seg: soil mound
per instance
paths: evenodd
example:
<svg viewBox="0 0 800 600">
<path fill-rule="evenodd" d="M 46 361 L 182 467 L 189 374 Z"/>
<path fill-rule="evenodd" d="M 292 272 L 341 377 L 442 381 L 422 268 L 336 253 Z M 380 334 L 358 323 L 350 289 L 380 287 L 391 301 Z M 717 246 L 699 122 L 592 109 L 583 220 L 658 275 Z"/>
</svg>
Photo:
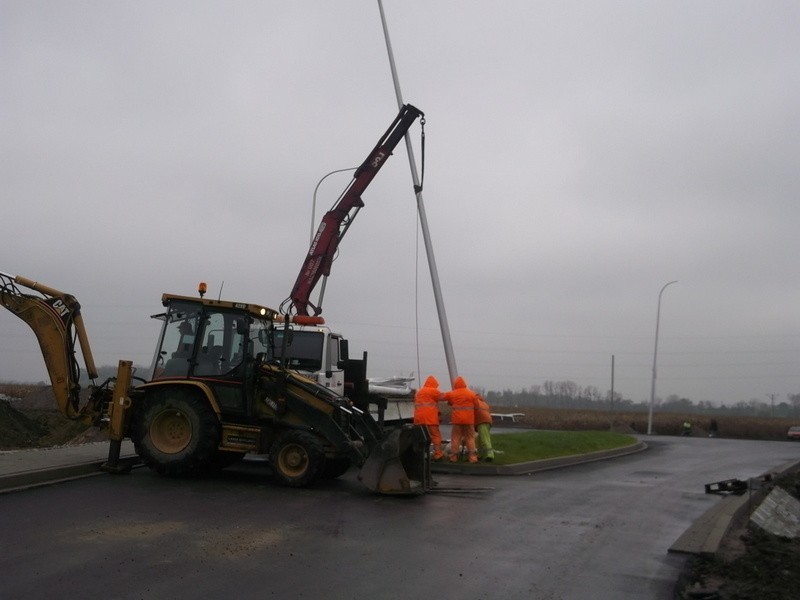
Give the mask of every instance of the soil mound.
<svg viewBox="0 0 800 600">
<path fill-rule="evenodd" d="M 100 431 L 81 422 L 68 419 L 58 411 L 52 387 L 45 385 L 0 384 L 0 450 L 80 444 L 105 439 Z"/>
<path fill-rule="evenodd" d="M 0 400 L 0 449 L 7 449 L 33 447 L 37 446 L 39 440 L 49 432 L 42 423 L 18 410 L 8 400 Z"/>
</svg>

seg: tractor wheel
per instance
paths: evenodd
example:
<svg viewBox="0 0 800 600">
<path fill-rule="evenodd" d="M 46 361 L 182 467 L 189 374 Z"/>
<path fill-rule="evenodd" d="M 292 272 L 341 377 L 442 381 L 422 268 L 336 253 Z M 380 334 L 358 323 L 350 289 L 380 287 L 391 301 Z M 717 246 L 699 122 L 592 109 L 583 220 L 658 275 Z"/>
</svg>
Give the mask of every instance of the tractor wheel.
<svg viewBox="0 0 800 600">
<path fill-rule="evenodd" d="M 316 480 L 321 473 L 325 460 L 323 447 L 319 440 L 312 434 L 303 431 L 289 430 L 279 435 L 273 444 L 270 451 L 270 461 L 276 476 L 282 484 L 292 487 L 304 487 Z"/>
<path fill-rule="evenodd" d="M 135 414 L 132 436 L 136 451 L 147 466 L 161 474 L 171 476 L 184 476 L 200 474 L 210 466 L 216 454 L 220 439 L 220 422 L 207 401 L 198 394 L 185 390 L 160 390 L 145 401 Z"/>
<path fill-rule="evenodd" d="M 322 479 L 336 479 L 348 471 L 352 463 L 350 459 L 346 457 L 339 457 L 331 459 L 326 458 L 320 477 Z"/>
</svg>

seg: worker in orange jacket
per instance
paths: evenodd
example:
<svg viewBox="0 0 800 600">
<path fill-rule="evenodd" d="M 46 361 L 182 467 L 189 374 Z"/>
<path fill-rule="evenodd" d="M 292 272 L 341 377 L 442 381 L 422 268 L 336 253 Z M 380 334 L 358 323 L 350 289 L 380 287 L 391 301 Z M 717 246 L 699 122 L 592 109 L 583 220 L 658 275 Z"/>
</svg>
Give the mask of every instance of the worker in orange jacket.
<svg viewBox="0 0 800 600">
<path fill-rule="evenodd" d="M 477 405 L 477 395 L 469 389 L 464 378 L 458 376 L 453 383 L 453 389 L 443 395 L 451 408 L 451 421 L 452 425 L 449 462 L 457 462 L 462 443 L 467 447 L 469 463 L 477 463 L 478 459 L 474 433 L 475 429 L 475 412 Z"/>
<path fill-rule="evenodd" d="M 438 402 L 442 400 L 442 394 L 439 389 L 439 381 L 433 376 L 428 376 L 422 387 L 416 392 L 414 400 L 414 424 L 424 425 L 427 429 L 429 433 L 433 447 L 433 453 L 432 458 L 436 461 L 441 460 L 444 456 L 442 449 L 442 437 L 440 432 L 439 413 Z"/>
<path fill-rule="evenodd" d="M 494 452 L 492 446 L 490 429 L 492 424 L 492 418 L 489 405 L 482 396 L 477 395 L 478 402 L 475 415 L 476 429 L 478 436 L 478 441 L 477 443 L 479 455 L 484 461 L 491 462 L 494 460 Z"/>
</svg>

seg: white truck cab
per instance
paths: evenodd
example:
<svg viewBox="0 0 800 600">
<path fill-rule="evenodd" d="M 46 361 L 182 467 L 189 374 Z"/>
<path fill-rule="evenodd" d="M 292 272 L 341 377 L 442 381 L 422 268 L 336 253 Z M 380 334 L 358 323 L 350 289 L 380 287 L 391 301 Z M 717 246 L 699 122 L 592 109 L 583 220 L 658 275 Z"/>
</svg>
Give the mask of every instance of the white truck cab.
<svg viewBox="0 0 800 600">
<path fill-rule="evenodd" d="M 342 335 L 331 331 L 326 325 L 306 325 L 290 324 L 289 329 L 290 339 L 284 344 L 285 329 L 280 325 L 274 329 L 274 357 L 283 358 L 282 351 L 286 351 L 286 367 L 298 371 L 341 396 L 345 395 L 345 380 L 342 359 L 346 355 L 342 350 Z"/>
</svg>

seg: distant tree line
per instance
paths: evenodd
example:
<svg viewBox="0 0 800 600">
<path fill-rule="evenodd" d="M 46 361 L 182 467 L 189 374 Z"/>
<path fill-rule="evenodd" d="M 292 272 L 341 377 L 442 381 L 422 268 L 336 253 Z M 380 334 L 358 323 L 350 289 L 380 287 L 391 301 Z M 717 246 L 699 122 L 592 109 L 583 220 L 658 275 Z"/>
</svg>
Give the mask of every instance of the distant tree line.
<svg viewBox="0 0 800 600">
<path fill-rule="evenodd" d="M 571 381 L 546 381 L 541 385 L 536 385 L 517 391 L 510 390 L 496 391 L 476 390 L 486 398 L 490 405 L 513 407 L 536 407 L 574 409 L 607 410 L 637 412 L 649 410 L 649 401 L 634 402 L 615 392 L 612 403 L 609 391 L 602 392 L 595 386 L 582 387 Z M 689 413 L 791 418 L 800 418 L 800 393 L 787 395 L 786 400 L 762 401 L 754 399 L 716 406 L 710 402 L 704 401 L 694 402 L 690 399 L 673 394 L 664 399 L 656 398 L 654 402 L 660 412 Z"/>
</svg>

